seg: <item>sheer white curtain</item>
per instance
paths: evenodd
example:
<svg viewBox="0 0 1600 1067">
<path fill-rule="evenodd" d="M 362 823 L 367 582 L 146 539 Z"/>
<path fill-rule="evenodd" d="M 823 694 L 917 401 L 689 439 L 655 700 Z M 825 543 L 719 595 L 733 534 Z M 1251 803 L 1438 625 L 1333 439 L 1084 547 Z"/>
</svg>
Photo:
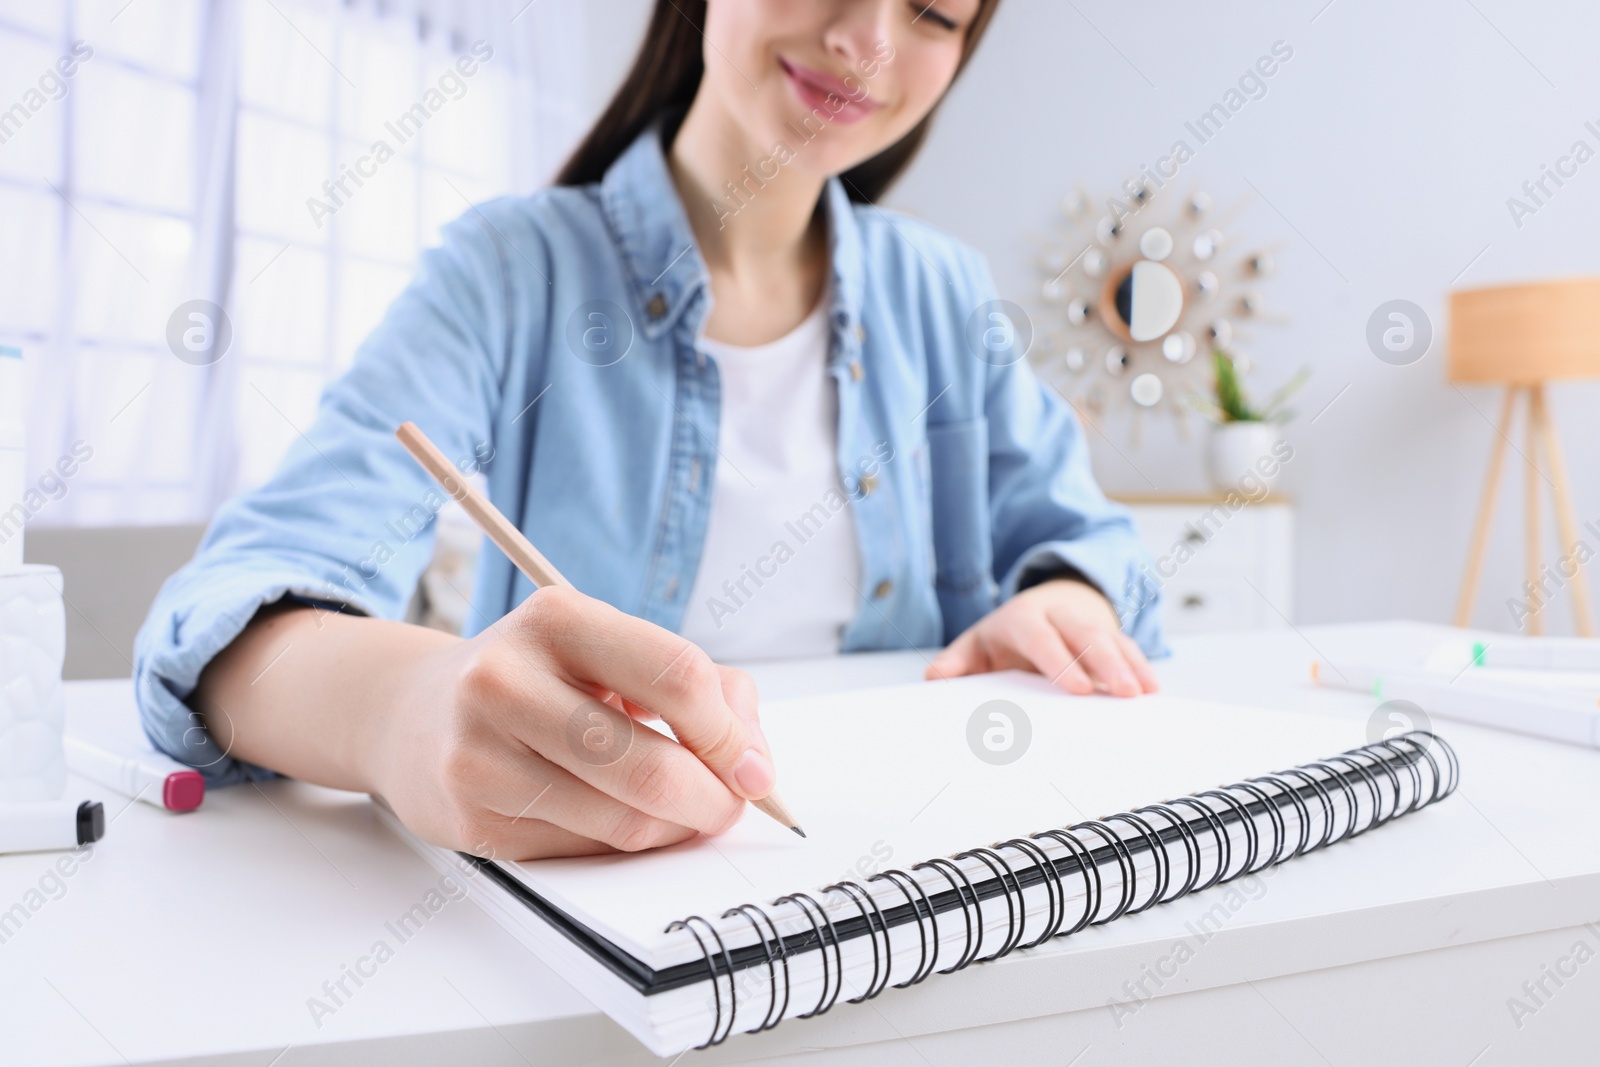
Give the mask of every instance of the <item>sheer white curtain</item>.
<svg viewBox="0 0 1600 1067">
<path fill-rule="evenodd" d="M 78 0 L 70 3 L 0 0 L 0 343 L 23 347 L 34 379 L 29 464 L 41 469 L 82 441 L 93 455 L 31 520 L 54 525 L 203 520 L 225 496 L 268 475 L 285 449 L 312 421 L 316 399 L 410 277 L 421 249 L 437 242 L 440 226 L 485 198 L 537 189 L 583 130 L 585 27 L 579 0 L 478 0 L 472 3 L 305 0 Z M 177 318 L 179 330 L 192 322 L 231 327 L 230 347 L 215 361 L 179 359 L 168 342 L 176 311 L 196 299 L 224 308 L 225 320 Z"/>
</svg>

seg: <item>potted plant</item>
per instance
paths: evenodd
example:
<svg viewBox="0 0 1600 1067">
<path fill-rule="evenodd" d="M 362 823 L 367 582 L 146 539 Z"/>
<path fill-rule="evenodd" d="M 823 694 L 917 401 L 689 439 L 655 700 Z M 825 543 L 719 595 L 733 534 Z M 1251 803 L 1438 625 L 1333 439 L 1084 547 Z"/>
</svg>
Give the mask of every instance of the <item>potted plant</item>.
<svg viewBox="0 0 1600 1067">
<path fill-rule="evenodd" d="M 1192 395 L 1190 404 L 1214 424 L 1208 447 L 1208 473 L 1216 490 L 1225 491 L 1234 488 L 1247 473 L 1252 473 L 1265 484 L 1271 484 L 1281 465 L 1277 461 L 1260 462 L 1272 454 L 1281 439 L 1279 427 L 1294 415 L 1285 403 L 1309 378 L 1309 370 L 1303 369 L 1276 391 L 1259 407 L 1252 405 L 1244 390 L 1234 358 L 1220 347 L 1212 352 L 1215 374 L 1213 395 Z"/>
</svg>

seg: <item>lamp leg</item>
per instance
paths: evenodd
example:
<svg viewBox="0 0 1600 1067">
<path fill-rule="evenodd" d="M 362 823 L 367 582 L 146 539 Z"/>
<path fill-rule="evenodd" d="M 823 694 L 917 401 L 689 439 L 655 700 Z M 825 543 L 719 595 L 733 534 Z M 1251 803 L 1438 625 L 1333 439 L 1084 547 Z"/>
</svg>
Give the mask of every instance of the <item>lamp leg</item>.
<svg viewBox="0 0 1600 1067">
<path fill-rule="evenodd" d="M 1527 468 L 1525 479 L 1526 561 L 1532 609 L 1527 617 L 1527 629 L 1530 636 L 1543 634 L 1542 601 L 1538 595 L 1540 588 L 1540 533 L 1539 480 L 1542 476 L 1538 466 L 1537 450 L 1540 428 L 1542 385 L 1535 384 L 1528 387 L 1527 415 L 1525 421 L 1525 457 Z"/>
<path fill-rule="evenodd" d="M 1540 389 L 1534 396 L 1543 442 L 1554 485 L 1553 494 L 1562 552 L 1575 552 L 1571 558 L 1574 572 L 1570 580 L 1574 609 L 1574 622 L 1580 636 L 1595 637 L 1596 632 L 1589 593 L 1580 556 L 1573 550 L 1579 539 L 1567 473 L 1557 431 Z"/>
<path fill-rule="evenodd" d="M 1519 387 L 1507 385 L 1502 403 L 1483 493 L 1481 499 L 1454 621 L 1457 627 L 1469 627 L 1492 523 L 1494 504 L 1504 464 L 1504 457 L 1511 427 L 1514 403 Z"/>
</svg>

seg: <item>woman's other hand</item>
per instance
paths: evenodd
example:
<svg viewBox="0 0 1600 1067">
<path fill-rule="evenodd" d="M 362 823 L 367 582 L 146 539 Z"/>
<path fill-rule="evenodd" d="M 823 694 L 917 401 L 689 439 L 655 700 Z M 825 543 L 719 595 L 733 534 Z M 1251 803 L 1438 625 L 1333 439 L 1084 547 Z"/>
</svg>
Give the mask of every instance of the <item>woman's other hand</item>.
<svg viewBox="0 0 1600 1067">
<path fill-rule="evenodd" d="M 1153 670 L 1137 643 L 1123 632 L 1111 604 L 1092 586 L 1074 579 L 1056 579 L 1033 586 L 1012 597 L 957 637 L 931 663 L 924 674 L 929 680 L 1010 669 L 1034 670 L 1070 693 L 1084 696 L 1098 690 L 1126 698 L 1159 689 Z"/>
</svg>

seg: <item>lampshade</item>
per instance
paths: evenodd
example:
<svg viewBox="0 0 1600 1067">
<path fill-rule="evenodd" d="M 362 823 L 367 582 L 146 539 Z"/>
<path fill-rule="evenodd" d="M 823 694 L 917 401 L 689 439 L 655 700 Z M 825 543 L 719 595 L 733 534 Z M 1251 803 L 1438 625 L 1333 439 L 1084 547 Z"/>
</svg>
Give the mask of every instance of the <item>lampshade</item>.
<svg viewBox="0 0 1600 1067">
<path fill-rule="evenodd" d="M 1600 377 L 1600 278 L 1575 278 L 1455 291 L 1450 297 L 1449 377 L 1454 382 L 1529 385 L 1561 378 Z"/>
</svg>

